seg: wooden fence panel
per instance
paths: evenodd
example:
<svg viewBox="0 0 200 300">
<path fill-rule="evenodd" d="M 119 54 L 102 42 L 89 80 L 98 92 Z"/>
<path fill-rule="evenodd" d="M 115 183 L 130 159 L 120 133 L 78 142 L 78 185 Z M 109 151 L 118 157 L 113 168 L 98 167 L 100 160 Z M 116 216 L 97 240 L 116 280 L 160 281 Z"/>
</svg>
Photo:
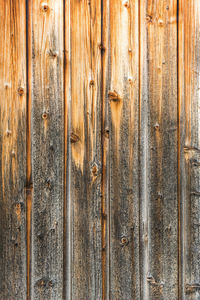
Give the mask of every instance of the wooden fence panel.
<svg viewBox="0 0 200 300">
<path fill-rule="evenodd" d="M 106 300 L 110 299 L 161 300 L 196 300 L 200 298 L 199 232 L 200 156 L 199 72 L 200 64 L 200 5 L 198 0 L 143 0 L 89 0 L 6 1 L 0 0 L 0 64 L 0 167 L 0 299 L 27 299 Z"/>
<path fill-rule="evenodd" d="M 31 69 L 31 88 L 32 92 L 31 99 L 31 133 L 32 155 L 32 177 L 33 185 L 32 208 L 31 243 L 31 284 L 30 293 L 31 299 L 62 299 L 63 291 L 63 213 L 64 191 L 64 95 L 63 91 L 64 51 L 64 37 L 63 33 L 64 21 L 63 15 L 64 11 L 62 0 L 54 1 L 42 2 L 38 0 L 29 1 L 29 12 L 31 17 L 31 21 L 28 34 L 32 37 L 31 42 L 31 55 L 29 68 Z"/>
<path fill-rule="evenodd" d="M 25 1 L 21 0 L 3 1 L 0 1 L 0 43 L 1 47 L 0 60 L 0 91 L 1 95 L 0 106 L 0 166 L 1 170 L 0 175 L 0 275 L 0 299 L 26 299 L 26 222 L 26 200 L 24 190 L 26 183 L 26 10 Z"/>
<path fill-rule="evenodd" d="M 140 62 L 140 78 L 141 116 L 140 120 L 141 136 L 141 212 L 141 224 L 142 258 L 141 262 L 142 276 L 141 289 L 142 295 L 142 299 L 178 299 L 178 215 L 177 182 L 178 171 L 177 166 L 177 0 L 154 1 L 148 0 L 140 2 L 140 39 L 141 43 Z"/>
</svg>

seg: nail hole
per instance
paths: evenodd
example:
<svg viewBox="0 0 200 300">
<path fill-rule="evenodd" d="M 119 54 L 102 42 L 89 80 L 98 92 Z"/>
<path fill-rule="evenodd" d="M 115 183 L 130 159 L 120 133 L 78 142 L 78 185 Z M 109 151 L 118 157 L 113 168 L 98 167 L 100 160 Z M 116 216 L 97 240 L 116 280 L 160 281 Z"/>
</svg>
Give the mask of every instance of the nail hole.
<svg viewBox="0 0 200 300">
<path fill-rule="evenodd" d="M 127 237 L 122 237 L 121 240 L 121 245 L 123 245 L 123 246 L 128 244 L 128 240 Z"/>
<path fill-rule="evenodd" d="M 159 128 L 159 124 L 157 122 L 154 126 L 155 130 L 157 130 L 158 132 Z"/>
<path fill-rule="evenodd" d="M 42 119 L 45 120 L 46 120 L 48 116 L 46 112 L 42 114 Z"/>
<path fill-rule="evenodd" d="M 42 3 L 41 6 L 42 11 L 47 12 L 48 10 L 48 4 L 46 3 Z"/>
<path fill-rule="evenodd" d="M 164 23 L 162 19 L 159 19 L 158 22 L 159 25 L 162 26 L 163 26 Z"/>
<path fill-rule="evenodd" d="M 109 130 L 110 129 L 106 128 L 104 133 L 107 138 L 109 138 Z"/>
<path fill-rule="evenodd" d="M 121 3 L 127 8 L 129 7 L 129 1 L 127 0 L 125 0 Z"/>
</svg>

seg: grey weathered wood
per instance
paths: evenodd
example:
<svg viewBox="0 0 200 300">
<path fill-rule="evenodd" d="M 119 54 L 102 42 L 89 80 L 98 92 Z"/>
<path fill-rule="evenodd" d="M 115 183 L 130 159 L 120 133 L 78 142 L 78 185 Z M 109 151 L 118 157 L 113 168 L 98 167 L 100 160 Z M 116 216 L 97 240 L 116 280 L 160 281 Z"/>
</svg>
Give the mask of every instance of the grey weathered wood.
<svg viewBox="0 0 200 300">
<path fill-rule="evenodd" d="M 177 1 L 155 1 L 147 0 L 140 2 L 140 97 L 141 101 L 140 110 L 140 154 L 141 152 L 140 161 L 141 183 L 140 187 L 141 201 L 141 211 L 140 218 L 142 255 L 141 262 L 141 299 L 161 300 L 168 299 L 178 300 L 178 224 L 177 173 Z"/>
<path fill-rule="evenodd" d="M 107 276 L 110 280 L 105 280 L 105 295 L 106 299 L 140 299 L 139 250 L 139 183 L 138 138 L 139 102 L 139 33 L 139 22 L 138 24 L 139 10 L 138 1 L 115 1 L 103 1 L 103 47 L 105 47 L 103 57 L 103 89 L 104 105 L 103 109 L 104 159 L 104 174 L 103 191 L 106 221 L 108 221 L 109 229 L 105 223 L 106 229 L 110 231 L 105 236 L 105 246 L 109 247 L 106 263 L 110 264 Z"/>
<path fill-rule="evenodd" d="M 26 299 L 26 201 L 24 189 L 26 183 L 26 37 L 26 13 L 25 0 L 5 1 L 1 0 L 0 3 L 0 43 L 1 47 L 0 60 L 0 92 L 1 96 L 0 105 L 0 199 L 0 299 Z"/>
<path fill-rule="evenodd" d="M 30 293 L 31 299 L 62 299 L 63 295 L 63 214 L 64 192 L 64 98 L 63 85 L 64 55 L 63 12 L 63 0 L 43 2 L 36 0 L 29 2 L 29 7 L 31 18 L 28 34 L 32 36 L 31 45 L 31 59 L 29 67 L 31 70 L 31 87 L 32 91 L 31 130 L 32 156 L 32 175 L 33 185 L 32 208 L 31 245 L 31 289 Z"/>
<path fill-rule="evenodd" d="M 84 299 L 188 300 L 200 300 L 200 240 L 199 236 L 200 216 L 200 125 L 199 103 L 200 95 L 200 7 L 199 0 L 150 0 L 138 1 L 125 0 L 69 1 L 58 0 L 0 1 L 0 89 L 1 93 L 0 110 L 0 299 Z"/>
<path fill-rule="evenodd" d="M 72 0 L 70 3 L 70 17 L 71 37 L 70 60 L 71 68 L 71 122 L 69 130 L 71 147 L 70 154 L 71 158 L 70 165 L 70 190 L 68 201 L 71 201 L 71 227 L 72 232 L 71 265 L 71 298 L 68 294 L 68 299 L 98 299 L 102 299 L 101 245 L 101 141 L 101 96 L 100 92 L 101 84 L 101 51 L 100 47 L 101 39 L 101 1 L 80 1 Z"/>
<path fill-rule="evenodd" d="M 110 77 L 108 64 L 109 60 L 109 39 L 110 35 L 109 26 L 110 21 L 109 0 L 102 1 L 102 14 L 101 19 L 102 29 L 101 37 L 101 48 L 102 76 L 102 120 L 101 124 L 102 144 L 102 183 L 101 187 L 102 199 L 102 257 L 102 300 L 109 299 L 110 291 L 110 216 L 110 179 L 109 173 L 110 169 L 109 144 L 109 105 L 108 96 L 110 81 Z"/>
<path fill-rule="evenodd" d="M 200 70 L 200 5 L 198 0 L 183 3 L 183 13 L 181 17 L 184 19 L 184 55 L 184 68 L 180 75 L 184 75 L 184 97 L 180 100 L 181 121 L 180 119 L 181 143 L 180 153 L 181 161 L 180 167 L 181 175 L 181 192 L 182 214 L 182 261 L 183 265 L 182 274 L 182 299 L 186 299 L 195 300 L 200 298 L 200 262 L 199 258 L 200 244 L 199 230 L 200 222 L 200 174 L 200 96 L 199 92 L 200 88 L 200 78 L 199 74 Z"/>
</svg>

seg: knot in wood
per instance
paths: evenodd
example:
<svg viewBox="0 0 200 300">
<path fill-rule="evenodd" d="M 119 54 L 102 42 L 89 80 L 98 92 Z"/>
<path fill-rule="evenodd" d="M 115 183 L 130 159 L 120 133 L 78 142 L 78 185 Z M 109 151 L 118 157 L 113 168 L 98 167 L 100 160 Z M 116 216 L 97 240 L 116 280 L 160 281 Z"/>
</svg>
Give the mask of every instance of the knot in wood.
<svg viewBox="0 0 200 300">
<path fill-rule="evenodd" d="M 108 92 L 109 100 L 112 101 L 116 101 L 116 102 L 121 100 L 121 98 L 118 93 L 114 90 L 115 91 L 110 91 Z"/>
<path fill-rule="evenodd" d="M 147 23 L 152 23 L 152 16 L 148 15 L 146 15 L 146 19 Z"/>
<path fill-rule="evenodd" d="M 90 80 L 90 86 L 94 86 L 95 83 L 94 80 Z"/>
<path fill-rule="evenodd" d="M 71 143 L 75 143 L 79 141 L 79 139 L 78 135 L 74 134 L 76 133 L 71 133 L 70 137 L 70 141 Z"/>
<path fill-rule="evenodd" d="M 18 93 L 21 97 L 24 93 L 24 88 L 23 87 L 19 87 L 18 89 Z"/>
<path fill-rule="evenodd" d="M 92 167 L 92 172 L 93 176 L 95 176 L 96 177 L 98 173 L 98 170 L 96 164 Z"/>
</svg>

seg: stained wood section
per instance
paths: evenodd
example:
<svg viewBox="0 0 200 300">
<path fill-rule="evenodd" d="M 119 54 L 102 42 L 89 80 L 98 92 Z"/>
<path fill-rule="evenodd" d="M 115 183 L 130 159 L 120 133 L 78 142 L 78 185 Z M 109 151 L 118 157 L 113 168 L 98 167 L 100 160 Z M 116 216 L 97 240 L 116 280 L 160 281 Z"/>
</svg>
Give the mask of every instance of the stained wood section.
<svg viewBox="0 0 200 300">
<path fill-rule="evenodd" d="M 183 269 L 182 294 L 182 299 L 186 300 L 187 299 L 193 300 L 199 298 L 200 288 L 200 275 L 199 271 L 200 267 L 199 260 L 200 240 L 199 235 L 200 217 L 199 212 L 200 208 L 199 204 L 200 188 L 200 110 L 200 96 L 199 92 L 200 88 L 200 75 L 199 77 L 200 68 L 200 5 L 199 1 L 194 0 L 189 2 L 185 2 L 183 6 L 184 30 L 184 68 L 185 72 L 180 74 L 184 74 L 184 97 L 180 105 L 182 113 L 181 118 L 180 129 L 182 133 L 181 164 L 181 200 L 183 207 L 183 221 L 182 225 L 183 231 L 182 255 Z"/>
<path fill-rule="evenodd" d="M 33 196 L 32 200 L 31 253 L 31 299 L 62 299 L 63 295 L 63 214 L 64 192 L 64 94 L 63 90 L 64 50 L 64 38 L 63 30 L 64 26 L 63 9 L 63 0 L 42 2 L 38 0 L 34 0 L 29 2 L 29 10 L 31 10 L 31 22 L 28 33 L 32 38 L 30 48 L 31 46 L 31 73 L 32 99 L 31 122 L 32 164 Z"/>
<path fill-rule="evenodd" d="M 103 184 L 104 214 L 108 223 L 109 227 L 105 225 L 103 229 L 110 232 L 104 235 L 106 246 L 110 248 L 107 252 L 107 264 L 110 262 L 109 271 L 110 278 L 104 279 L 105 293 L 106 299 L 139 299 L 140 295 L 139 264 L 139 192 L 138 147 L 139 93 L 139 66 L 138 62 L 139 58 L 139 25 L 138 20 L 139 12 L 138 1 L 103 1 L 103 48 L 103 87 L 103 135 L 104 171 Z"/>
<path fill-rule="evenodd" d="M 178 299 L 178 224 L 177 173 L 177 0 L 154 1 L 148 0 L 140 2 L 140 97 L 141 101 L 140 106 L 140 129 L 141 141 L 140 145 L 141 155 L 140 159 L 141 179 L 141 215 L 140 219 L 141 233 L 142 261 L 141 259 L 142 280 L 141 283 L 142 299 Z"/>
<path fill-rule="evenodd" d="M 102 291 L 101 252 L 101 144 L 101 97 L 100 93 L 101 83 L 101 51 L 100 47 L 101 41 L 101 1 L 81 1 L 71 0 L 70 5 L 71 49 L 71 114 L 70 137 L 71 148 L 70 177 L 70 194 L 67 200 L 72 202 L 72 233 L 71 274 L 72 282 L 71 299 L 102 299 Z"/>
<path fill-rule="evenodd" d="M 24 190 L 26 183 L 26 38 L 26 12 L 25 1 L 21 0 L 5 1 L 0 1 L 0 43 L 1 47 L 0 62 L 0 91 L 1 95 L 0 106 L 0 167 L 1 171 L 0 176 L 0 270 L 0 299 L 26 299 L 26 228 L 25 224 L 26 216 L 26 200 Z"/>
</svg>

